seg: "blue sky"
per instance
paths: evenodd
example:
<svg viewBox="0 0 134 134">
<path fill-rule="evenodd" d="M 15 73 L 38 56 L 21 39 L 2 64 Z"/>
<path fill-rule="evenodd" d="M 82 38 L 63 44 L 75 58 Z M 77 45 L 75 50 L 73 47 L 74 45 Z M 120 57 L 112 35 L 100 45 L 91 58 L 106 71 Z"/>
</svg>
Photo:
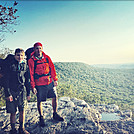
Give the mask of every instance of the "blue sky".
<svg viewBox="0 0 134 134">
<path fill-rule="evenodd" d="M 15 34 L 7 34 L 6 40 L 2 43 L 7 47 L 14 50 L 19 47 L 23 48 L 25 50 L 30 47 L 36 42 L 38 41 L 42 43 L 44 52 L 49 55 L 54 62 L 83 62 L 89 64 L 105 64 L 126 63 L 130 63 L 134 62 L 134 1 L 38 1 L 20 1 L 17 7 L 18 11 L 17 15 L 19 15 L 20 25 L 15 27 L 17 31 Z"/>
</svg>

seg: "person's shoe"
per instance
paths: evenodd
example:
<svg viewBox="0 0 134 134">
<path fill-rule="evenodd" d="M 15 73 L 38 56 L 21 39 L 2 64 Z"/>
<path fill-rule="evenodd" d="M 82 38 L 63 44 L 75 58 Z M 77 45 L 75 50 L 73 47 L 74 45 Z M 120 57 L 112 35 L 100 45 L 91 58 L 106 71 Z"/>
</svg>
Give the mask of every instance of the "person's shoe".
<svg viewBox="0 0 134 134">
<path fill-rule="evenodd" d="M 15 129 L 11 129 L 10 132 L 10 134 L 17 134 L 17 130 Z"/>
<path fill-rule="evenodd" d="M 40 120 L 39 123 L 40 126 L 43 127 L 45 126 L 45 123 L 42 115 L 41 117 L 40 115 L 39 120 Z"/>
<path fill-rule="evenodd" d="M 26 128 L 20 128 L 18 129 L 19 133 L 20 134 L 31 134 L 26 130 L 24 129 Z"/>
<path fill-rule="evenodd" d="M 65 120 L 56 113 L 53 113 L 53 119 L 59 121 L 63 121 Z"/>
</svg>

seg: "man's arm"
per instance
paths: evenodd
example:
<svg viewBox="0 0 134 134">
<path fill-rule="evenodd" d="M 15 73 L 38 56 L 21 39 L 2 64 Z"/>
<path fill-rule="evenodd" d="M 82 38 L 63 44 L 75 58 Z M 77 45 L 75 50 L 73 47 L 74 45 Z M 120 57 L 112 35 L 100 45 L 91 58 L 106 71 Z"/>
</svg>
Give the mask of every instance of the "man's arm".
<svg viewBox="0 0 134 134">
<path fill-rule="evenodd" d="M 57 76 L 55 67 L 50 57 L 48 55 L 47 57 L 49 61 L 49 66 L 51 69 L 51 78 L 55 81 L 58 81 L 58 77 Z M 58 82 L 54 82 L 56 83 Z"/>
<path fill-rule="evenodd" d="M 29 69 L 30 79 L 31 88 L 33 93 L 36 94 L 37 92 L 36 88 L 35 87 L 34 74 L 34 61 L 31 59 L 29 59 L 28 62 Z"/>
<path fill-rule="evenodd" d="M 31 58 L 30 60 L 29 58 L 28 63 L 30 75 L 30 82 L 32 90 L 34 88 L 35 88 L 34 74 L 34 62 Z"/>
</svg>

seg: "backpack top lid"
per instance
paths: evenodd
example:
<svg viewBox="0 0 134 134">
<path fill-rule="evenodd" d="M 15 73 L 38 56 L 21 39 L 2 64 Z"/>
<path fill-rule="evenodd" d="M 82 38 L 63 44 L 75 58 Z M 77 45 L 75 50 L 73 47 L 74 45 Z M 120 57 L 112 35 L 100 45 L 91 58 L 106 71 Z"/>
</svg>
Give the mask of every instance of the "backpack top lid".
<svg viewBox="0 0 134 134">
<path fill-rule="evenodd" d="M 10 61 L 14 59 L 14 55 L 12 54 L 8 54 L 6 58 L 4 60 L 6 61 Z"/>
<path fill-rule="evenodd" d="M 4 64 L 7 63 L 8 63 L 14 59 L 14 55 L 12 54 L 8 54 L 6 58 L 4 59 L 0 59 L 0 70 L 2 70 L 2 66 L 4 69 Z"/>
<path fill-rule="evenodd" d="M 4 59 L 0 59 L 0 68 L 2 66 Z"/>
<path fill-rule="evenodd" d="M 25 52 L 25 56 L 26 55 L 28 61 L 31 57 L 31 53 L 34 51 L 34 47 L 30 47 L 32 48 L 28 48 Z"/>
</svg>

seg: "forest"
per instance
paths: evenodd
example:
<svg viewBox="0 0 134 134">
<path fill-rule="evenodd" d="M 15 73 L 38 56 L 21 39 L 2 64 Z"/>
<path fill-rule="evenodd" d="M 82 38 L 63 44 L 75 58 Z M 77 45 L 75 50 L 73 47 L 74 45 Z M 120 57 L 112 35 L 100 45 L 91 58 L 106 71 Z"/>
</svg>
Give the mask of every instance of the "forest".
<svg viewBox="0 0 134 134">
<path fill-rule="evenodd" d="M 87 64 L 74 62 L 56 62 L 55 65 L 59 80 L 59 85 L 57 89 L 58 91 L 59 96 L 65 96 L 76 97 L 84 100 L 89 103 L 94 104 L 117 104 L 120 108 L 125 109 L 133 109 L 134 105 L 134 69 L 117 69 L 101 68 L 93 67 Z"/>
<path fill-rule="evenodd" d="M 59 97 L 64 96 L 68 96 L 72 98 L 75 97 L 84 100 L 88 103 L 93 104 L 114 104 L 118 105 L 121 110 L 125 110 L 129 109 L 132 110 L 133 114 L 133 120 L 134 118 L 134 65 L 132 69 L 132 63 L 130 68 L 128 64 L 123 68 L 122 65 L 120 69 L 118 65 L 118 69 L 105 68 L 95 67 L 87 64 L 75 62 L 56 62 L 55 65 L 59 80 L 59 84 L 57 88 L 58 93 Z"/>
</svg>

